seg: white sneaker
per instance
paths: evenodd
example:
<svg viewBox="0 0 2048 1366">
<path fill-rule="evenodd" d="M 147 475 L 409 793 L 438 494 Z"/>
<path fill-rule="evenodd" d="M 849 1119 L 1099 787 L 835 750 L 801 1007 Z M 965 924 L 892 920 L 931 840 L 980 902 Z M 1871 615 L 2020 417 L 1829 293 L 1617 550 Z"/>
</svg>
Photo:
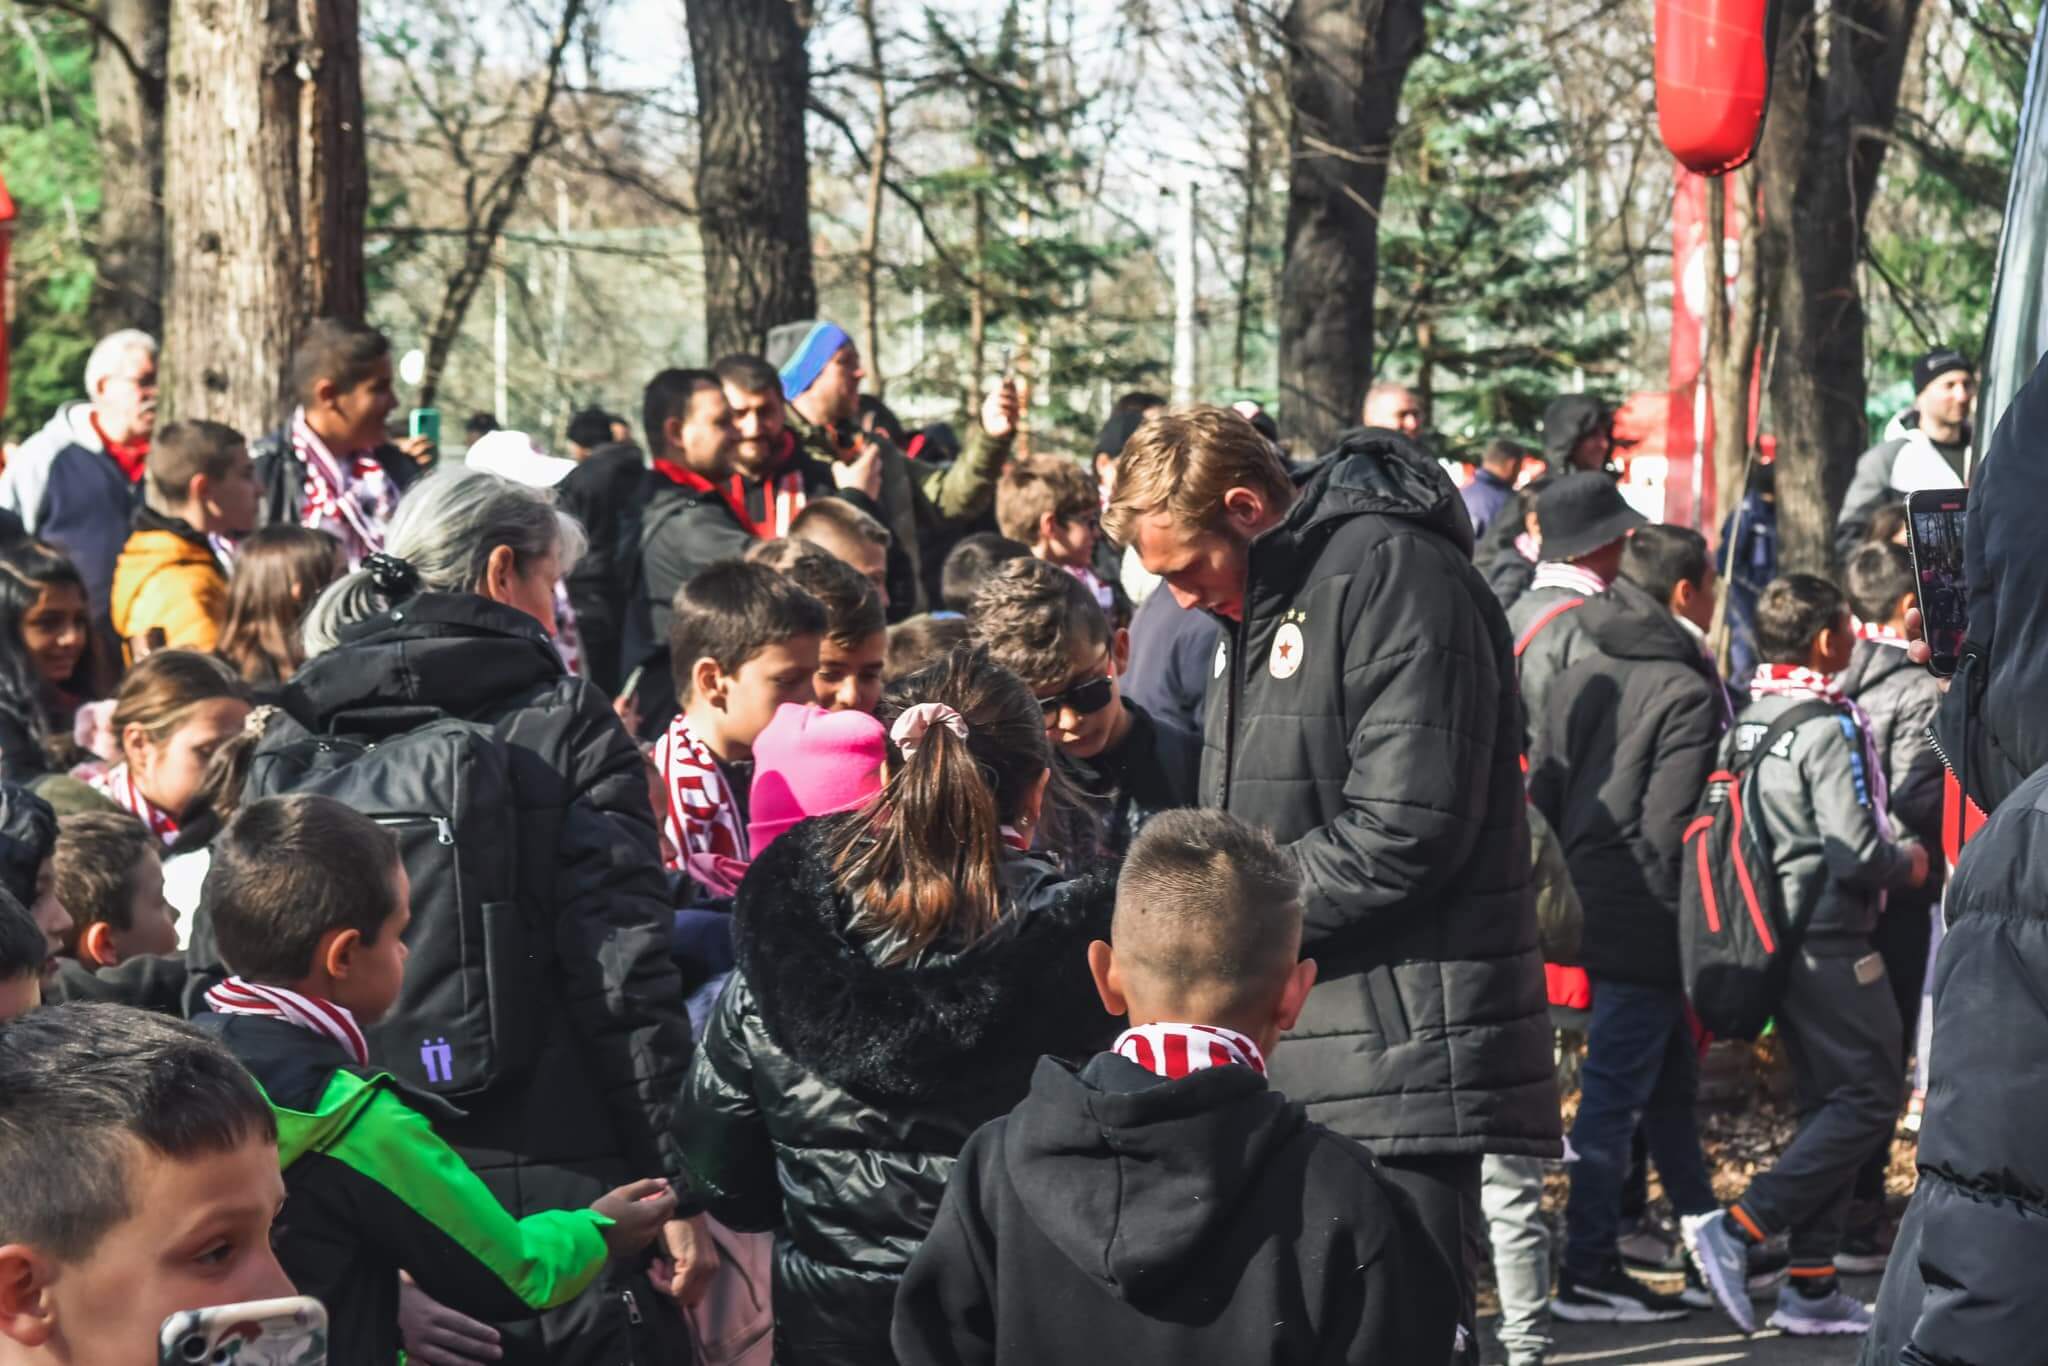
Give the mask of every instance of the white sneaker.
<svg viewBox="0 0 2048 1366">
<path fill-rule="evenodd" d="M 1841 1335 L 1862 1335 L 1870 1329 L 1873 1319 L 1870 1308 L 1838 1289 L 1827 1297 L 1815 1299 L 1806 1297 L 1788 1285 L 1779 1295 L 1777 1307 L 1767 1320 L 1768 1326 L 1796 1336 Z"/>
</svg>

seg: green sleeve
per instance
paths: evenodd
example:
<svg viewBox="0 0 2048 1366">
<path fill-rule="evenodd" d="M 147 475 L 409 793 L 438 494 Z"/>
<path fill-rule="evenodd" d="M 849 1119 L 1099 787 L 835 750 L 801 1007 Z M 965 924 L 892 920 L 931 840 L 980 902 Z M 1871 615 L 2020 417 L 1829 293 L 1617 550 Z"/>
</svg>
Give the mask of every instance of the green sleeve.
<svg viewBox="0 0 2048 1366">
<path fill-rule="evenodd" d="M 323 1153 L 364 1179 L 358 1210 L 364 1231 L 432 1297 L 461 1311 L 482 1317 L 509 1317 L 556 1307 L 579 1295 L 603 1269 L 609 1254 L 601 1231 L 613 1221 L 589 1209 L 543 1211 L 522 1219 L 514 1218 L 426 1119 L 397 1096 L 380 1088 L 355 1121 Z M 368 1085 L 344 1073 L 338 1080 Z"/>
<path fill-rule="evenodd" d="M 992 439 L 981 426 L 978 416 L 971 421 L 961 456 L 945 469 L 922 471 L 918 484 L 939 517 L 950 520 L 961 520 L 979 515 L 992 504 L 999 469 L 1012 448 L 1012 438 Z"/>
</svg>

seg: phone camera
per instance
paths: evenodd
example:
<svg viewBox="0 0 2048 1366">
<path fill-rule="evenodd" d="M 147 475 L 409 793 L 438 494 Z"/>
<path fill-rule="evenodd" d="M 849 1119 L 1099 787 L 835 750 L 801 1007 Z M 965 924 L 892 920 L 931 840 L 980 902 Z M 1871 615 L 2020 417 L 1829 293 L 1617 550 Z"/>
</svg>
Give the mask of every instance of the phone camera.
<svg viewBox="0 0 2048 1366">
<path fill-rule="evenodd" d="M 209 1342 L 204 1334 L 193 1333 L 181 1339 L 178 1345 L 178 1355 L 181 1360 L 194 1363 L 207 1361 L 209 1354 Z"/>
</svg>

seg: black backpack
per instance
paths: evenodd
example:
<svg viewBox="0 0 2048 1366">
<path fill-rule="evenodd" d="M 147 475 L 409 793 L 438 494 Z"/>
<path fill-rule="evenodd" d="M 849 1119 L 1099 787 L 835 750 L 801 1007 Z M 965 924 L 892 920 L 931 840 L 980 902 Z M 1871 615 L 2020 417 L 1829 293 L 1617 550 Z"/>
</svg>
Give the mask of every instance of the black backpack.
<svg viewBox="0 0 2048 1366">
<path fill-rule="evenodd" d="M 439 715 L 407 730 L 371 738 L 319 734 L 253 755 L 244 800 L 283 795 L 328 796 L 386 826 L 397 839 L 410 883 L 411 923 L 404 937 L 410 954 L 399 999 L 385 1019 L 365 1029 L 372 1064 L 413 1087 L 457 1099 L 488 1090 L 526 1067 L 535 1052 L 539 939 L 526 924 L 518 900 L 518 827 L 507 748 L 488 727 Z"/>
<path fill-rule="evenodd" d="M 1792 707 L 1771 724 L 1749 754 L 1732 759 L 1728 769 L 1712 773 L 1696 815 L 1684 833 L 1679 908 L 1679 946 L 1685 991 L 1703 1027 L 1717 1037 L 1744 1040 L 1757 1038 L 1778 1006 L 1791 959 L 1804 932 L 1804 919 L 1788 918 L 1750 773 L 1791 732 L 1805 722 L 1840 711 L 1834 704 L 1815 700 Z"/>
</svg>

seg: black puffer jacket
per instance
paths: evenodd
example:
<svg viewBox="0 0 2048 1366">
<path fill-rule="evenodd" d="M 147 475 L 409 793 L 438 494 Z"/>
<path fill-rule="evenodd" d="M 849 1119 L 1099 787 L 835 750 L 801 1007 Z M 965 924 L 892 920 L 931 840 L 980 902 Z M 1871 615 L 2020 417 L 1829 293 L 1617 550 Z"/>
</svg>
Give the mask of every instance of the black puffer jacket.
<svg viewBox="0 0 2048 1366">
<path fill-rule="evenodd" d="M 1593 653 L 1565 671 L 1551 686 L 1547 707 L 1534 726 L 1529 797 L 1559 834 L 1585 917 L 1577 963 L 1595 976 L 1669 988 L 1680 987 L 1677 911 L 1683 831 L 1698 805 L 1725 723 L 1725 701 L 1701 646 L 1653 596 L 1624 578 L 1573 612 Z"/>
<path fill-rule="evenodd" d="M 1201 784 L 1203 802 L 1267 827 L 1289 848 L 1307 883 L 1304 952 L 1319 961 L 1319 979 L 1296 1028 L 1271 1059 L 1274 1083 L 1318 1121 L 1390 1158 L 1489 1152 L 1558 1156 L 1560 1131 L 1542 967 L 1532 898 L 1516 685 L 1505 617 L 1470 561 L 1471 524 L 1455 489 L 1434 461 L 1409 442 L 1383 431 L 1350 432 L 1335 453 L 1299 475 L 1300 495 L 1284 521 L 1251 544 L 1243 622 L 1226 625 L 1227 664 L 1209 695 Z"/>
<path fill-rule="evenodd" d="M 577 519 L 586 533 L 588 548 L 564 581 L 583 646 L 586 675 L 609 695 L 617 693 L 626 669 L 621 662 L 622 634 L 630 585 L 638 554 L 639 507 L 647 463 L 638 445 L 620 441 L 595 448 L 557 486 L 558 505 Z"/>
<path fill-rule="evenodd" d="M 440 1126 L 445 1136 L 515 1215 L 582 1206 L 632 1178 L 684 1172 L 674 1110 L 690 1057 L 690 1032 L 669 950 L 670 924 L 643 759 L 594 687 L 565 673 L 550 641 L 532 617 L 476 595 L 425 593 L 349 629 L 338 647 L 309 661 L 292 679 L 257 754 L 321 733 L 363 737 L 444 715 L 488 726 L 506 746 L 520 825 L 516 845 L 502 854 L 517 865 L 523 917 L 535 941 L 551 945 L 530 1009 L 538 1035 L 526 1071 L 465 1102 L 466 1117 Z M 620 1361 L 662 1348 L 647 1334 L 674 1317 L 657 1311 L 645 1279 L 621 1262 L 580 1299 L 540 1321 L 548 1343 L 543 1356 L 532 1323 L 505 1326 L 507 1361 Z M 189 945 L 188 1014 L 205 1008 L 198 997 L 222 972 L 204 905 Z M 438 926 L 417 917 L 408 936 L 415 946 Z"/>
<path fill-rule="evenodd" d="M 708 1027 L 684 1096 L 683 1127 L 691 1172 L 714 1215 L 736 1228 L 777 1231 L 773 1290 L 778 1364 L 888 1362 L 892 1300 L 903 1271 L 929 1231 L 958 1153 L 976 1127 L 1011 1110 L 1027 1093 L 1040 1054 L 1084 1058 L 1114 1037 L 1119 1023 L 1104 1013 L 1089 980 L 1085 946 L 1108 932 L 1113 890 L 1106 880 L 1067 881 L 1033 856 L 1010 855 L 1002 871 L 1010 910 L 999 929 L 963 952 L 934 955 L 916 967 L 878 967 L 846 928 L 851 906 L 830 873 L 830 821 L 796 825 L 753 864 L 735 900 L 734 929 L 739 965 Z"/>
</svg>

